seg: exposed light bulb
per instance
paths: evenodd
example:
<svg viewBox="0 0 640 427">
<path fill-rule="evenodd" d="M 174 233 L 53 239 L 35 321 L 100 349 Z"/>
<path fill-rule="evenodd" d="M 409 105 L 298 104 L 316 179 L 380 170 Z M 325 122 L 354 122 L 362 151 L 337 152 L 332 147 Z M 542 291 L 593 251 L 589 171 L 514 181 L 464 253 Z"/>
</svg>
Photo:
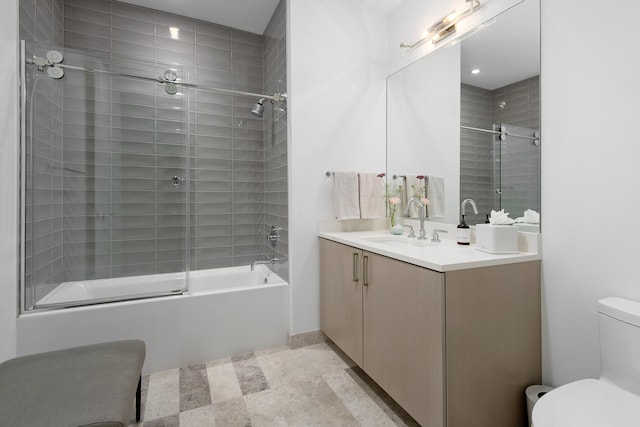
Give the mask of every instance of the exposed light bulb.
<svg viewBox="0 0 640 427">
<path fill-rule="evenodd" d="M 480 69 L 476 68 L 475 68 L 470 71 L 472 75 L 473 74 L 478 74 L 480 73 Z"/>
</svg>

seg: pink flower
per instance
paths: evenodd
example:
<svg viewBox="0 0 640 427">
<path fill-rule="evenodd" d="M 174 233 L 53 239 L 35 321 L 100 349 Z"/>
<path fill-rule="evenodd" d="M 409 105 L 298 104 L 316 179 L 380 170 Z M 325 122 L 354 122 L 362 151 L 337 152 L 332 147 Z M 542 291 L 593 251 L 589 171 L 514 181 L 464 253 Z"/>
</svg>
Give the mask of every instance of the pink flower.
<svg viewBox="0 0 640 427">
<path fill-rule="evenodd" d="M 415 178 L 422 180 L 423 179 L 425 179 L 425 176 L 423 175 L 419 175 Z"/>
<path fill-rule="evenodd" d="M 399 204 L 400 202 L 400 198 L 398 197 L 393 197 L 389 198 L 389 203 L 394 206 Z"/>
<path fill-rule="evenodd" d="M 422 201 L 423 205 L 427 206 L 431 203 L 430 202 L 428 198 L 421 198 L 421 203 Z"/>
<path fill-rule="evenodd" d="M 381 178 L 385 176 L 387 174 L 383 173 L 381 173 L 376 176 Z"/>
</svg>

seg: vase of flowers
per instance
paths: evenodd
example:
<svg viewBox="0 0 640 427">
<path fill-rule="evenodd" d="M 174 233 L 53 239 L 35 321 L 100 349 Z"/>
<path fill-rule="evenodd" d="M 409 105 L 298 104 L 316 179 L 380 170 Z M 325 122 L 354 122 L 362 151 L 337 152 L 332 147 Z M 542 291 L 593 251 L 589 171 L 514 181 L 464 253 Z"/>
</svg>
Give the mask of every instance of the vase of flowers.
<svg viewBox="0 0 640 427">
<path fill-rule="evenodd" d="M 397 222 L 400 212 L 399 212 L 401 200 L 400 196 L 402 191 L 402 186 L 394 181 L 395 182 L 385 184 L 386 192 L 386 196 L 385 194 L 387 211 L 391 226 L 390 231 L 393 234 L 401 235 L 404 231 L 404 227 Z M 384 179 L 385 174 L 377 175 L 383 179 Z"/>
</svg>

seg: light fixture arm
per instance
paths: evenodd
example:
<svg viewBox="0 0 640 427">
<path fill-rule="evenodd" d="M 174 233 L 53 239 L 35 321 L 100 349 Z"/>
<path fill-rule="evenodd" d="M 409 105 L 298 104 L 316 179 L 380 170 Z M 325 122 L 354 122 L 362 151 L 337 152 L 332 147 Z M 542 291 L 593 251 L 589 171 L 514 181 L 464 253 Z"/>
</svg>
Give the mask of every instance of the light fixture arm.
<svg viewBox="0 0 640 427">
<path fill-rule="evenodd" d="M 462 20 L 476 12 L 482 5 L 479 0 L 465 0 L 470 5 L 465 11 L 457 15 L 455 11 L 447 15 L 429 27 L 425 36 L 415 42 L 410 44 L 404 42 L 400 44 L 400 48 L 405 48 L 412 49 L 428 41 L 435 43 L 454 33 L 456 24 Z"/>
</svg>

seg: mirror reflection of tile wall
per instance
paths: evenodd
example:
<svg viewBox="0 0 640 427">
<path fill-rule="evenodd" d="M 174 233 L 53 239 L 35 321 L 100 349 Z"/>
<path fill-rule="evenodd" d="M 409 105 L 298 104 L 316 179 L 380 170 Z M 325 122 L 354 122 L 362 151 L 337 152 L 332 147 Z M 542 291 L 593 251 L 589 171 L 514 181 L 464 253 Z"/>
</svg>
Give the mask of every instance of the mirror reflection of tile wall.
<svg viewBox="0 0 640 427">
<path fill-rule="evenodd" d="M 466 217 L 470 224 L 483 223 L 490 210 L 504 208 L 514 218 L 521 216 L 525 209 L 533 209 L 540 212 L 540 166 L 539 147 L 533 147 L 530 140 L 510 139 L 509 151 L 501 150 L 496 159 L 502 158 L 501 167 L 502 183 L 505 188 L 505 195 L 513 186 L 517 187 L 517 194 L 502 198 L 494 191 L 501 185 L 499 177 L 494 177 L 494 168 L 496 164 L 493 151 L 494 139 L 492 135 L 462 129 L 461 134 L 461 190 L 460 199 L 471 198 L 477 202 L 479 214 L 475 215 L 468 211 Z M 506 123 L 510 125 L 536 130 L 540 130 L 539 77 L 537 76 L 490 91 L 465 84 L 461 84 L 461 125 L 489 129 L 495 124 Z"/>
</svg>

